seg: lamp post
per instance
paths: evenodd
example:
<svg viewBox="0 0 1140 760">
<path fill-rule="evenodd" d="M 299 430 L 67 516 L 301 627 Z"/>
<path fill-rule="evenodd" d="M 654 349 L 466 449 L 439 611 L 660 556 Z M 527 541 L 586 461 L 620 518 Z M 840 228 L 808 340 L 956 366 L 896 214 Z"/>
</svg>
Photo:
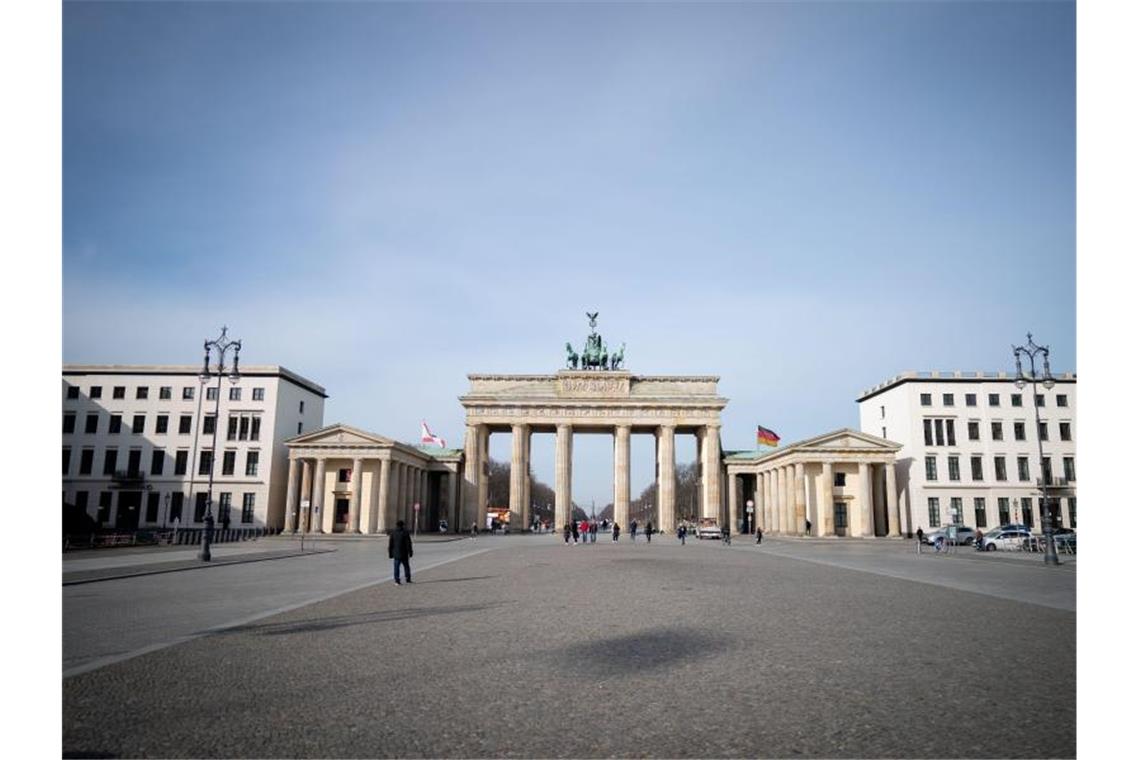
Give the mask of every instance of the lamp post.
<svg viewBox="0 0 1140 760">
<path fill-rule="evenodd" d="M 220 424 L 219 415 L 222 380 L 226 373 L 226 355 L 233 350 L 233 365 L 228 375 L 231 382 L 236 383 L 240 376 L 238 363 L 241 346 L 241 340 L 228 340 L 227 335 L 227 328 L 223 326 L 220 337 L 212 341 L 208 340 L 204 342 L 204 358 L 203 369 L 199 377 L 204 389 L 216 373 L 217 379 L 214 420 L 209 468 L 208 491 L 206 505 L 204 537 L 198 559 L 206 562 L 211 561 L 210 546 L 213 532 L 212 499 L 213 475 L 216 463 L 216 451 L 217 431 Z M 217 363 L 212 369 L 210 365 L 211 352 L 216 353 Z"/>
<path fill-rule="evenodd" d="M 167 530 L 166 529 L 167 522 L 169 510 L 169 505 L 171 497 L 171 492 L 166 492 L 164 499 L 163 524 L 163 531 Z"/>
<path fill-rule="evenodd" d="M 1019 390 L 1024 388 L 1027 382 L 1032 384 L 1038 448 L 1039 453 L 1040 481 L 1043 507 L 1041 519 L 1045 542 L 1045 553 L 1044 560 L 1047 565 L 1060 565 L 1053 541 L 1052 515 L 1049 502 L 1048 487 L 1045 470 L 1038 404 L 1036 391 L 1038 378 L 1046 389 L 1051 389 L 1055 384 L 1049 368 L 1049 350 L 1047 346 L 1039 346 L 1033 342 L 1031 333 L 1027 333 L 1027 344 L 1023 346 L 1012 346 L 1016 365 L 1016 377 L 1015 384 Z M 1035 364 L 1038 355 L 1043 357 L 1043 369 L 1039 379 Z M 1028 376 L 1023 372 L 1022 361 L 1023 356 L 1029 360 L 1030 368 Z"/>
</svg>

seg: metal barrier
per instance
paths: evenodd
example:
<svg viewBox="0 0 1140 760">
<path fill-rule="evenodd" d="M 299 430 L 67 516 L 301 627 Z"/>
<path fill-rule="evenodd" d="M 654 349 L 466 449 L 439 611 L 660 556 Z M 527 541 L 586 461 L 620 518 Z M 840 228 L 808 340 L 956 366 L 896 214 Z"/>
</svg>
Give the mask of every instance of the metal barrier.
<svg viewBox="0 0 1140 760">
<path fill-rule="evenodd" d="M 162 530 L 143 530 L 128 532 L 118 532 L 83 534 L 69 534 L 63 536 L 63 551 L 122 546 L 138 546 L 168 544 L 181 545 L 197 545 L 201 543 L 205 532 L 203 528 L 181 528 Z M 213 544 L 254 540 L 261 537 L 281 533 L 278 529 L 259 527 L 247 528 L 214 529 L 212 539 Z"/>
</svg>

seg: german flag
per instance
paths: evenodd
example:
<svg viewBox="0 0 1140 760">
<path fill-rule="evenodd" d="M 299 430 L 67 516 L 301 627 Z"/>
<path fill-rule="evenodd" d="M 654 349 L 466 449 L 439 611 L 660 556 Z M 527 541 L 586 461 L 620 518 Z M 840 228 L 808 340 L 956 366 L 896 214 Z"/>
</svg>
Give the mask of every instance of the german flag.
<svg viewBox="0 0 1140 760">
<path fill-rule="evenodd" d="M 778 435 L 775 432 L 758 425 L 757 428 L 757 445 L 777 446 L 780 439 Z"/>
</svg>

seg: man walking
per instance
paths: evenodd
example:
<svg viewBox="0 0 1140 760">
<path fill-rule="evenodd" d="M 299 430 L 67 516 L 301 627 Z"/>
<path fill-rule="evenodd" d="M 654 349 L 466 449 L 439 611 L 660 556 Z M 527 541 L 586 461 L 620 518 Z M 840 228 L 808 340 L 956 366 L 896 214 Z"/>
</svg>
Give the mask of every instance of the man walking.
<svg viewBox="0 0 1140 760">
<path fill-rule="evenodd" d="M 647 543 L 651 542 L 651 538 L 653 533 L 653 524 L 651 520 L 646 522 L 645 531 Z"/>
<path fill-rule="evenodd" d="M 412 583 L 410 568 L 410 559 L 413 555 L 413 551 L 411 537 L 406 528 L 403 520 L 397 520 L 396 529 L 390 534 L 388 549 L 389 558 L 393 560 L 394 581 L 396 585 L 401 585 L 400 570 L 402 564 L 407 583 Z"/>
</svg>

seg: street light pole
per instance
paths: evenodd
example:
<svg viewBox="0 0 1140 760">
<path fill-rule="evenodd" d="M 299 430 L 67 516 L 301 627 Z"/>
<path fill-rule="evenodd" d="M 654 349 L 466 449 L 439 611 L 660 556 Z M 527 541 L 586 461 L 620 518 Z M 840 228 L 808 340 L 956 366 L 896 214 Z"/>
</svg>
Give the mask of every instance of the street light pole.
<svg viewBox="0 0 1140 760">
<path fill-rule="evenodd" d="M 210 365 L 211 350 L 217 353 L 217 363 L 215 368 L 217 380 L 211 454 L 209 464 L 208 494 L 206 503 L 205 528 L 199 559 L 206 562 L 211 561 L 210 545 L 213 536 L 212 495 L 213 479 L 217 456 L 217 431 L 220 424 L 220 402 L 222 379 L 226 372 L 226 354 L 233 349 L 233 365 L 229 375 L 231 382 L 236 383 L 240 376 L 238 363 L 241 346 L 241 340 L 232 341 L 227 338 L 227 329 L 224 325 L 220 335 L 216 340 L 204 342 L 205 357 L 202 372 L 199 377 L 204 388 L 213 376 Z"/>
<path fill-rule="evenodd" d="M 1040 483 L 1043 507 L 1041 519 L 1045 542 L 1045 563 L 1049 565 L 1059 565 L 1053 538 L 1052 515 L 1049 502 L 1048 485 L 1045 471 L 1039 411 L 1036 394 L 1038 377 L 1035 362 L 1037 355 L 1043 356 L 1042 385 L 1049 390 L 1056 384 L 1050 372 L 1048 357 L 1049 347 L 1036 345 L 1032 340 L 1032 334 L 1027 332 L 1027 344 L 1023 346 L 1012 346 L 1016 365 L 1016 377 L 1015 384 L 1019 390 L 1025 387 L 1027 380 L 1031 383 L 1033 392 L 1033 404 L 1035 412 L 1036 434 L 1039 453 Z M 1022 357 L 1029 358 L 1030 370 L 1028 377 L 1024 374 L 1022 366 Z"/>
</svg>

